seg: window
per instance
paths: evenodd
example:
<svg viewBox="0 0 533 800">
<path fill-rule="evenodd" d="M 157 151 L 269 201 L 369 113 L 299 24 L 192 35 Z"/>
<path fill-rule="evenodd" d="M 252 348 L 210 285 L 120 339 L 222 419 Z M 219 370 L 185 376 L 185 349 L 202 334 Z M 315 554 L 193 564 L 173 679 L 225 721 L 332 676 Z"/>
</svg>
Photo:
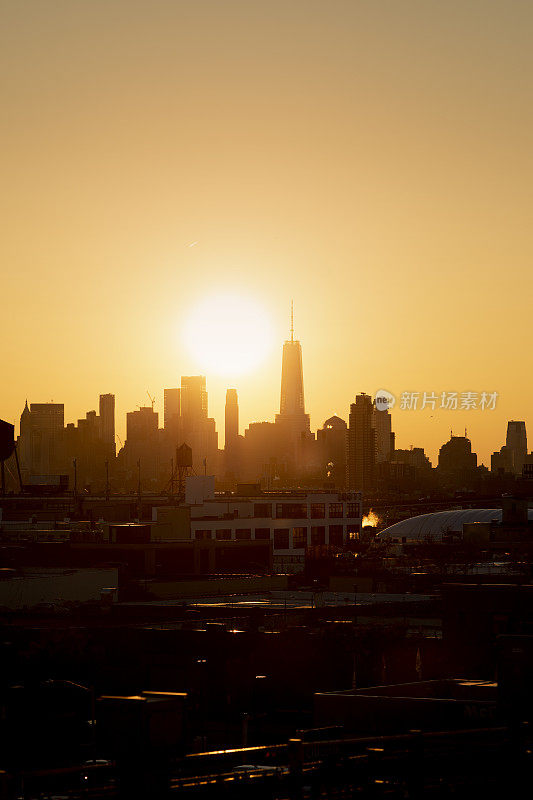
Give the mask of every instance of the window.
<svg viewBox="0 0 533 800">
<path fill-rule="evenodd" d="M 294 527 L 293 530 L 293 549 L 298 549 L 307 547 L 307 527 Z"/>
<path fill-rule="evenodd" d="M 247 540 L 251 539 L 251 529 L 236 529 L 235 533 L 236 535 L 236 539 L 239 540 Z"/>
<path fill-rule="evenodd" d="M 348 503 L 347 506 L 347 516 L 350 517 L 358 517 L 360 514 L 359 507 L 359 503 Z"/>
<path fill-rule="evenodd" d="M 271 538 L 270 533 L 270 529 L 268 528 L 256 528 L 255 531 L 255 539 L 258 540 L 268 540 Z"/>
<path fill-rule="evenodd" d="M 325 544 L 325 526 L 319 526 L 317 527 L 311 527 L 311 544 L 315 546 L 321 545 Z"/>
<path fill-rule="evenodd" d="M 254 503 L 254 517 L 259 518 L 271 518 L 272 512 L 272 507 L 270 503 Z"/>
<path fill-rule="evenodd" d="M 329 528 L 329 544 L 333 546 L 342 547 L 343 543 L 343 525 L 330 525 Z"/>
<path fill-rule="evenodd" d="M 352 525 L 347 527 L 347 539 L 350 541 L 357 541 L 359 538 L 359 526 L 357 525 Z"/>
<path fill-rule="evenodd" d="M 289 549 L 289 528 L 283 528 L 281 529 L 274 529 L 274 548 L 279 549 Z"/>
<path fill-rule="evenodd" d="M 311 503 L 311 518 L 325 518 L 325 503 Z"/>
<path fill-rule="evenodd" d="M 216 539 L 219 540 L 231 540 L 231 529 L 220 529 L 216 531 Z"/>
<path fill-rule="evenodd" d="M 276 517 L 286 519 L 296 519 L 307 518 L 307 508 L 306 504 L 296 503 L 278 503 L 276 506 Z"/>
<path fill-rule="evenodd" d="M 195 539 L 198 540 L 212 539 L 211 532 L 211 530 L 200 530 L 200 529 L 195 531 Z"/>
<path fill-rule="evenodd" d="M 343 518 L 343 503 L 329 503 L 329 514 L 330 518 Z"/>
</svg>

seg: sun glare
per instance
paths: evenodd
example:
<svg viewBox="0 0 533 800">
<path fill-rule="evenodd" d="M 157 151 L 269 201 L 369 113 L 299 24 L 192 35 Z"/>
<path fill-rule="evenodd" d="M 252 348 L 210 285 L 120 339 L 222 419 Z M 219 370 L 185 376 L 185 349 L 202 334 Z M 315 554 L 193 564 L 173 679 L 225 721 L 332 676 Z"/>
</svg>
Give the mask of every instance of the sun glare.
<svg viewBox="0 0 533 800">
<path fill-rule="evenodd" d="M 186 347 L 201 369 L 206 372 L 226 376 L 237 375 L 255 370 L 266 357 L 273 344 L 272 327 L 266 311 L 254 299 L 241 295 L 227 293 L 214 295 L 202 301 L 191 313 L 185 322 L 184 335 Z"/>
</svg>

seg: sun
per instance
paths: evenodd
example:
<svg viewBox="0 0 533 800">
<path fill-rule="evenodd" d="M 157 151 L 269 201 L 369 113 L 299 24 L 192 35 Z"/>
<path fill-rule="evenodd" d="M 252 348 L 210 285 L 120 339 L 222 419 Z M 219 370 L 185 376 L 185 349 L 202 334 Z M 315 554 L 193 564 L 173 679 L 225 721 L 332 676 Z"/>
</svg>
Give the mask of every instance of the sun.
<svg viewBox="0 0 533 800">
<path fill-rule="evenodd" d="M 234 293 L 220 293 L 204 299 L 194 308 L 185 321 L 184 330 L 184 341 L 189 352 L 202 370 L 224 376 L 233 376 L 256 370 L 264 360 L 273 346 L 273 334 L 270 320 L 264 308 L 251 297 Z"/>
</svg>

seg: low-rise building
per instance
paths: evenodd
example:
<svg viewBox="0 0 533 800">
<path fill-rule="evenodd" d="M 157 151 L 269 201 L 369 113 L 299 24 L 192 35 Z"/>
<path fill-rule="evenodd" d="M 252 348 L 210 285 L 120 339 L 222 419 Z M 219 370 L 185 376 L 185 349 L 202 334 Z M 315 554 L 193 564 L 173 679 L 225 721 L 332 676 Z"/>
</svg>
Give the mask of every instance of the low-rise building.
<svg viewBox="0 0 533 800">
<path fill-rule="evenodd" d="M 191 538 L 197 540 L 208 539 L 225 541 L 266 540 L 273 542 L 274 570 L 280 572 L 297 572 L 303 570 L 306 547 L 325 545 L 341 549 L 359 538 L 362 524 L 361 492 L 313 492 L 308 490 L 280 492 L 262 492 L 257 488 L 254 494 L 227 493 L 222 495 L 216 495 L 190 506 Z M 154 516 L 157 521 L 159 509 L 154 509 Z"/>
</svg>

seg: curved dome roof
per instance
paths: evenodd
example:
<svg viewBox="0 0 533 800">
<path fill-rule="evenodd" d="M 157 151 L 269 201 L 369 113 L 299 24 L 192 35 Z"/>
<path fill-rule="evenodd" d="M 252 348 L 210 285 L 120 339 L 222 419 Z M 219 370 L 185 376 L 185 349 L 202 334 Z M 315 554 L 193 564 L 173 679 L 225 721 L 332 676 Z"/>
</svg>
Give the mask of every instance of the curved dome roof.
<svg viewBox="0 0 533 800">
<path fill-rule="evenodd" d="M 451 532 L 461 532 L 464 523 L 473 522 L 501 522 L 503 509 L 499 509 L 464 509 L 444 511 L 420 515 L 403 520 L 385 529 L 378 534 L 377 541 L 386 541 L 397 540 L 401 542 L 404 537 L 406 541 L 416 541 L 428 538 L 435 540 L 441 540 L 444 534 Z M 533 507 L 528 510 L 528 518 L 533 521 Z"/>
<path fill-rule="evenodd" d="M 334 414 L 333 416 L 326 420 L 323 425 L 323 429 L 328 428 L 347 428 L 347 423 L 341 418 Z"/>
</svg>

